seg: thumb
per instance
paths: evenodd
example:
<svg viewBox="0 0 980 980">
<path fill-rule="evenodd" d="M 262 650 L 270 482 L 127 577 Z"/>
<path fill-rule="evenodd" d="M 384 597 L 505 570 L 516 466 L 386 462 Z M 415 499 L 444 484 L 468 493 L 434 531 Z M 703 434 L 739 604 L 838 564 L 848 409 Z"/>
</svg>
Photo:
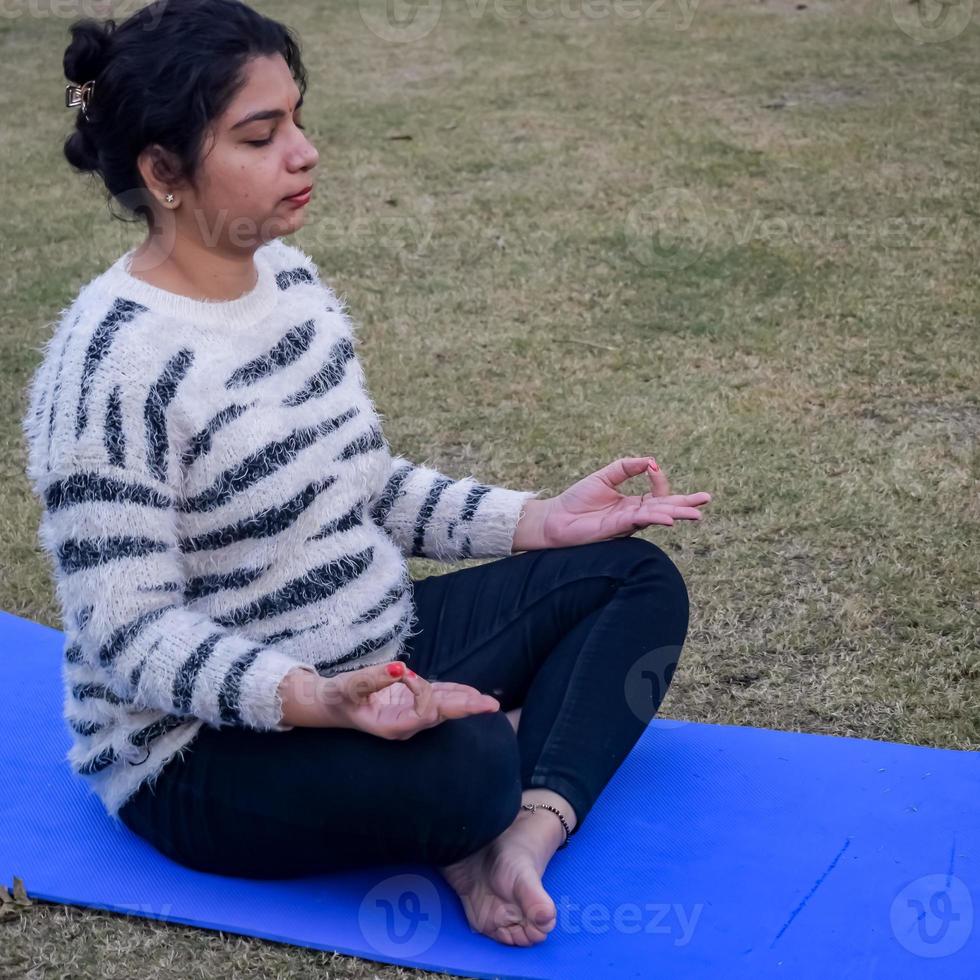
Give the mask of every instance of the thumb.
<svg viewBox="0 0 980 980">
<path fill-rule="evenodd" d="M 649 464 L 651 457 L 622 457 L 613 461 L 599 471 L 599 475 L 604 478 L 608 485 L 616 487 L 625 482 L 632 477 L 643 473 Z"/>
<path fill-rule="evenodd" d="M 365 700 L 371 694 L 400 681 L 404 677 L 405 669 L 403 662 L 397 660 L 392 662 L 374 665 L 360 670 L 351 672 L 348 678 L 348 693 L 358 701 Z M 394 675 L 389 669 L 393 671 L 396 667 L 401 669 Z"/>
</svg>

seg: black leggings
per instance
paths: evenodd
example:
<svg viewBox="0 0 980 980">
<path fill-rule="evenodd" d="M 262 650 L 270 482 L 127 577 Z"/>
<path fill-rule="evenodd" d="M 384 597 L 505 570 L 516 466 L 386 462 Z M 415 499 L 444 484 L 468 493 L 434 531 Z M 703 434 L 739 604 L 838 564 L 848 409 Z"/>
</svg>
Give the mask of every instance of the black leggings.
<svg viewBox="0 0 980 980">
<path fill-rule="evenodd" d="M 546 787 L 562 795 L 575 810 L 577 834 L 598 795 L 637 742 L 668 690 L 688 628 L 688 593 L 681 573 L 662 549 L 645 539 L 628 536 L 580 546 L 526 552 L 413 582 L 419 634 L 410 639 L 402 658 L 425 679 L 461 682 L 497 698 L 502 710 L 443 721 L 404 740 L 391 740 L 353 729 L 297 727 L 285 733 L 203 725 L 183 756 L 170 759 L 153 784 L 144 783 L 119 812 L 124 824 L 173 860 L 200 871 L 256 878 L 282 878 L 401 862 L 443 865 L 461 859 L 495 838 L 515 820 L 525 788 Z M 520 706 L 522 711 L 516 734 L 504 712 Z"/>
</svg>

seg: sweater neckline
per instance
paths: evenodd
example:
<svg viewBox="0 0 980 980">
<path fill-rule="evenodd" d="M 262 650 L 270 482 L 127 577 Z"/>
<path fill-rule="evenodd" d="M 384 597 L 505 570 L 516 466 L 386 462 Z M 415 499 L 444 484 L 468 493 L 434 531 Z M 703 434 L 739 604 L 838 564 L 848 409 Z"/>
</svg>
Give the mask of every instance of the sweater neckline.
<svg viewBox="0 0 980 980">
<path fill-rule="evenodd" d="M 104 282 L 109 289 L 141 303 L 153 311 L 200 325 L 244 328 L 252 325 L 271 313 L 275 306 L 278 288 L 275 272 L 262 245 L 253 254 L 258 276 L 256 284 L 250 291 L 233 300 L 223 301 L 199 300 L 154 286 L 132 275 L 130 271 L 136 247 L 122 254 L 105 273 Z"/>
</svg>

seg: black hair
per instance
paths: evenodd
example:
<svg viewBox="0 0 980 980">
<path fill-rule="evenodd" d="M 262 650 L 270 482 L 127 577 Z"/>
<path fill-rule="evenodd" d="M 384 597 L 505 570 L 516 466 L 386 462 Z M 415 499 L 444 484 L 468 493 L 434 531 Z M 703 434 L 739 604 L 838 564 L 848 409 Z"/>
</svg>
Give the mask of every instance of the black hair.
<svg viewBox="0 0 980 980">
<path fill-rule="evenodd" d="M 207 132 L 214 119 L 221 115 L 246 83 L 244 64 L 253 57 L 282 54 L 302 94 L 308 85 L 298 39 L 288 27 L 253 10 L 240 0 L 155 0 L 121 22 L 83 18 L 70 24 L 72 38 L 63 58 L 65 78 L 77 84 L 95 81 L 86 115 L 79 108 L 74 129 L 64 142 L 64 154 L 75 171 L 99 175 L 106 186 L 108 203 L 115 199 L 128 213 L 141 214 L 151 227 L 150 196 L 136 163 L 144 148 L 154 143 L 170 153 L 178 168 L 168 176 L 195 185 Z"/>
</svg>

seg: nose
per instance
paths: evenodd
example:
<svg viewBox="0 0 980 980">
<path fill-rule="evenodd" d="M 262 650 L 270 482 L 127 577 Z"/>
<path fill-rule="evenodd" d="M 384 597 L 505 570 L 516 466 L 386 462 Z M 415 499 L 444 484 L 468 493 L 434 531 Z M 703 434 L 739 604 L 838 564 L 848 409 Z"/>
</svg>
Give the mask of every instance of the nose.
<svg viewBox="0 0 980 980">
<path fill-rule="evenodd" d="M 297 169 L 302 171 L 311 170 L 317 165 L 319 158 L 319 154 L 315 146 L 303 131 L 297 130 L 302 138 L 299 142 L 299 147 L 296 154 Z"/>
<path fill-rule="evenodd" d="M 315 166 L 319 158 L 319 154 L 316 148 L 310 139 L 309 139 L 304 132 L 305 147 L 308 160 L 307 166 L 310 167 Z"/>
</svg>

